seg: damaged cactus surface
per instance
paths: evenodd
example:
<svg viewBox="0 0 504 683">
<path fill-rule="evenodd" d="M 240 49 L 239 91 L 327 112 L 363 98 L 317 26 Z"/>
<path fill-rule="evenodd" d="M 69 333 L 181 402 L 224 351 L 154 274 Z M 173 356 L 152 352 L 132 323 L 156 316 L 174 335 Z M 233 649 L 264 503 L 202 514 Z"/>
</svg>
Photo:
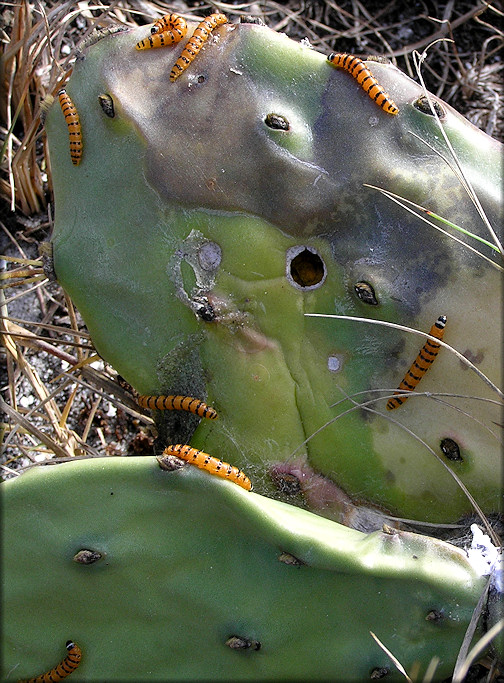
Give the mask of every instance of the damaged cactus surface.
<svg viewBox="0 0 504 683">
<path fill-rule="evenodd" d="M 468 623 L 485 584 L 462 550 L 439 540 L 387 528 L 367 535 L 301 509 L 263 497 L 189 466 L 173 471 L 162 470 L 154 457 L 88 459 L 47 467 L 39 467 L 3 484 L 2 681 L 15 681 L 36 676 L 56 665 L 69 638 L 82 649 L 82 662 L 74 675 L 77 680 L 305 680 L 366 681 L 381 671 L 388 681 L 404 680 L 388 656 L 369 635 L 371 630 L 410 673 L 415 665 L 421 680 L 432 657 L 440 657 L 435 680 L 450 676 Z"/>
<path fill-rule="evenodd" d="M 220 418 L 212 423 L 172 414 L 158 418 L 165 443 L 188 442 L 251 472 L 257 492 L 282 497 L 360 529 L 381 528 L 383 510 L 399 516 L 436 522 L 453 521 L 472 511 L 468 500 L 448 470 L 454 470 L 487 513 L 497 511 L 500 489 L 500 397 L 494 386 L 501 378 L 502 272 L 494 249 L 439 222 L 459 240 L 452 240 L 379 192 L 379 187 L 413 201 L 486 240 L 493 240 L 465 188 L 420 86 L 391 65 L 370 61 L 366 64 L 400 109 L 397 117 L 384 112 L 346 71 L 332 67 L 323 55 L 263 26 L 245 24 L 219 26 L 186 71 L 172 84 L 168 75 L 183 46 L 139 51 L 134 46 L 149 32 L 147 27 L 108 35 L 84 48 L 66 88 L 82 119 L 83 155 L 79 167 L 71 164 L 65 120 L 57 102 L 47 117 L 56 209 L 52 246 L 56 277 L 80 309 L 98 352 L 142 394 L 190 394 L 215 406 Z M 444 130 L 491 223 L 501 228 L 502 147 L 434 97 Z M 390 412 L 384 407 L 426 340 L 423 336 L 362 321 L 305 317 L 311 313 L 343 315 L 395 323 L 427 333 L 441 314 L 447 317 L 444 341 L 473 363 L 483 378 L 445 347 L 406 404 Z"/>
</svg>

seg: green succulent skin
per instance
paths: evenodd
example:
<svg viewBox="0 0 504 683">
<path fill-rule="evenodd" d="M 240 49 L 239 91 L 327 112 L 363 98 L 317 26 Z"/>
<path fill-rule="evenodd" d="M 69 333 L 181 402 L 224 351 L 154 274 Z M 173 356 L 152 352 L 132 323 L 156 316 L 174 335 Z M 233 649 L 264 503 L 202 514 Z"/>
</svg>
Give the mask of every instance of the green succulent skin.
<svg viewBox="0 0 504 683">
<path fill-rule="evenodd" d="M 374 668 L 389 667 L 388 681 L 402 678 L 368 632 L 373 631 L 409 671 L 419 661 L 421 676 L 434 655 L 441 658 L 436 674 L 441 678 L 450 675 L 467 626 L 486 580 L 476 575 L 461 550 L 437 540 L 404 532 L 377 532 L 367 535 L 300 509 L 266 498 L 189 466 L 172 472 L 163 471 L 154 457 L 92 459 L 35 469 L 3 484 L 2 681 L 38 676 L 59 662 L 69 637 L 81 646 L 84 658 L 74 677 L 79 680 L 317 680 L 368 680 Z M 232 650 L 224 644 L 232 635 L 260 642 L 260 650 Z M 89 564 L 78 563 L 73 558 L 83 548 L 102 557 Z M 287 564 L 281 553 L 297 558 L 302 564 Z"/>
<path fill-rule="evenodd" d="M 183 46 L 138 52 L 134 44 L 145 36 L 145 28 L 110 35 L 84 50 L 66 87 L 81 116 L 84 144 L 83 160 L 78 168 L 71 165 L 65 121 L 57 103 L 46 117 L 56 204 L 53 251 L 56 276 L 82 313 L 98 352 L 141 393 L 193 394 L 215 406 L 221 418 L 214 424 L 186 421 L 182 427 L 170 416 L 158 417 L 165 442 L 184 441 L 257 473 L 256 491 L 278 496 L 269 474 L 279 464 L 300 463 L 335 486 L 332 500 L 314 494 L 306 505 L 336 520 L 347 521 L 338 501 L 339 490 L 358 503 L 408 518 L 450 523 L 472 511 L 460 487 L 419 439 L 444 458 L 439 443 L 448 436 L 459 444 L 463 461 L 446 463 L 459 475 L 487 514 L 497 509 L 501 487 L 499 446 L 494 426 L 501 419 L 494 393 L 444 348 L 418 390 L 476 397 L 436 402 L 433 398 L 415 397 L 389 415 L 378 391 L 395 389 L 424 341 L 415 335 L 363 323 L 305 318 L 304 313 L 335 313 L 394 322 L 427 332 L 440 314 L 448 315 L 445 340 L 468 357 L 495 383 L 500 379 L 501 275 L 493 266 L 427 226 L 365 184 L 380 186 L 417 202 L 465 228 L 488 236 L 455 174 L 439 154 L 448 155 L 433 118 L 413 105 L 422 94 L 419 85 L 391 66 L 370 61 L 370 68 L 401 110 L 394 118 L 376 106 L 347 72 L 332 68 L 321 54 L 264 27 L 246 24 L 221 26 L 187 71 L 171 84 L 167 75 Z M 499 226 L 502 148 L 443 103 L 444 127 L 491 221 Z M 300 247 L 315 250 L 325 265 L 325 279 L 318 289 L 297 288 L 289 278 L 289 250 Z M 358 401 L 376 397 L 375 414 L 356 409 L 324 428 L 331 419 L 354 406 L 349 400 L 334 409 L 332 405 L 354 393 Z M 201 250 L 208 242 L 221 248 L 221 262 L 210 272 L 200 265 Z M 358 281 L 371 282 L 377 296 L 377 306 L 366 305 L 354 292 Z M 194 301 L 205 296 L 217 313 L 211 323 L 195 315 Z M 268 113 L 282 114 L 291 125 L 287 132 L 264 124 Z M 105 116 L 97 98 L 105 92 L 113 98 L 116 117 Z M 342 364 L 338 374 L 328 370 L 328 360 L 335 355 Z M 316 487 L 308 477 L 305 497 Z"/>
</svg>

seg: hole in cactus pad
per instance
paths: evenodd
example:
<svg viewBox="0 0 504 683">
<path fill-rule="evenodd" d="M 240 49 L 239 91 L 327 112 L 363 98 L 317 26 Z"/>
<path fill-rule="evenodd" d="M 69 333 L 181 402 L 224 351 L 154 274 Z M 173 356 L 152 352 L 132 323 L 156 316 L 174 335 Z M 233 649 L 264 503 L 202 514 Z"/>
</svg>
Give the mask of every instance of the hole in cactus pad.
<svg viewBox="0 0 504 683">
<path fill-rule="evenodd" d="M 435 609 L 431 609 L 433 610 L 430 610 L 425 618 L 426 621 L 437 622 L 441 621 L 442 620 L 444 615 L 443 615 L 442 611 Z"/>
<path fill-rule="evenodd" d="M 288 249 L 286 256 L 286 275 L 291 285 L 299 289 L 305 290 L 319 288 L 323 283 L 327 275 L 325 264 L 315 248 L 305 246 L 296 246 Z"/>
<path fill-rule="evenodd" d="M 194 309 L 199 318 L 206 322 L 213 322 L 216 317 L 213 307 L 206 297 L 200 296 L 202 297 L 193 297 Z"/>
</svg>

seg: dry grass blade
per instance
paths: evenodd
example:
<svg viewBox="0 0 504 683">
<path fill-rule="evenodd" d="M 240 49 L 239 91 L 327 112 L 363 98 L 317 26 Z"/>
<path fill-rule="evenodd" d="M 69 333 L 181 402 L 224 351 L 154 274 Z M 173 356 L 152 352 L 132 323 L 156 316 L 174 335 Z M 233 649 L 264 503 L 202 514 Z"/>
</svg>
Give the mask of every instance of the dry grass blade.
<svg viewBox="0 0 504 683">
<path fill-rule="evenodd" d="M 49 393 L 46 388 L 35 369 L 29 363 L 14 342 L 7 328 L 2 334 L 3 342 L 7 351 L 15 362 L 17 366 L 29 381 L 35 393 L 40 401 L 46 400 Z M 73 439 L 66 431 L 61 429 L 60 424 L 61 414 L 57 405 L 53 400 L 45 402 L 44 407 L 50 422 L 57 436 L 58 440 L 62 445 L 57 447 L 60 451 L 62 448 L 66 455 L 71 455 L 75 447 L 75 443 Z"/>
<path fill-rule="evenodd" d="M 432 658 L 427 668 L 423 679 L 423 683 L 430 683 L 434 680 L 434 676 L 437 668 L 442 658 L 436 656 Z"/>
<path fill-rule="evenodd" d="M 46 337 L 41 337 L 14 323 L 9 322 L 9 319 L 4 319 L 5 331 L 14 339 L 19 340 L 19 345 L 45 352 L 57 357 L 66 362 L 72 365 L 76 365 L 77 361 L 74 357 L 56 346 L 58 344 L 74 347 L 80 350 L 83 348 L 91 350 L 95 347 L 67 340 L 50 339 Z"/>
<path fill-rule="evenodd" d="M 17 319 L 24 325 L 19 324 L 7 314 L 9 306 L 14 301 L 29 295 L 31 290 L 24 289 L 19 295 L 6 299 L 0 288 L 1 311 L 0 322 L 3 345 L 7 360 L 11 409 L 7 414 L 12 424 L 6 424 L 4 428 L 8 431 L 2 447 L 2 453 L 7 454 L 7 449 L 18 448 L 33 464 L 40 460 L 40 454 L 47 450 L 55 457 L 67 459 L 85 451 L 97 453 L 86 441 L 93 425 L 93 418 L 97 415 L 98 401 L 94 406 L 84 428 L 84 439 L 78 436 L 67 424 L 72 411 L 79 411 L 78 407 L 74 408 L 76 396 L 82 393 L 81 385 L 76 379 L 74 388 L 61 411 L 57 403 L 62 397 L 70 383 L 68 377 L 53 390 L 49 392 L 47 379 L 42 380 L 40 374 L 30 363 L 23 349 L 58 359 L 88 377 L 98 386 L 104 386 L 103 375 L 92 368 L 83 367 L 99 357 L 95 356 L 88 358 L 82 354 L 95 350 L 89 343 L 89 335 L 79 329 L 77 318 L 70 300 L 65 299 L 71 328 Z M 7 255 L 3 262 L 14 265 L 11 270 L 0 274 L 3 283 L 16 280 L 25 285 L 30 278 L 19 279 L 40 269 L 40 260 L 28 259 L 24 255 L 19 257 Z M 37 403 L 25 415 L 26 409 L 17 405 L 18 388 L 26 378 Z M 152 424 L 151 420 L 124 406 L 120 400 L 115 400 L 114 405 L 132 415 L 144 424 Z M 43 336 L 29 330 L 26 326 L 34 326 L 53 336 Z M 4 466 L 2 471 L 11 476 L 17 470 Z M 30 436 L 30 444 L 27 448 L 20 438 Z M 97 434 L 101 443 L 107 445 L 102 431 Z M 72 348 L 77 348 L 77 359 L 67 351 Z M 111 381 L 107 386 L 110 392 L 118 387 Z M 100 398 L 110 399 L 108 394 L 100 391 Z M 17 463 L 16 457 L 6 461 L 4 456 L 4 462 Z M 60 373 L 56 380 L 68 373 Z M 27 388 L 22 393 L 26 396 Z"/>
<path fill-rule="evenodd" d="M 45 445 L 56 455 L 60 457 L 68 457 L 69 455 L 68 451 L 29 421 L 0 398 L 0 408 L 17 423 L 21 425 L 26 431 L 38 438 L 41 443 Z"/>
<path fill-rule="evenodd" d="M 35 326 L 38 328 L 44 329 L 61 334 L 72 335 L 86 339 L 90 339 L 90 335 L 82 330 L 73 330 L 62 326 L 39 322 L 40 321 L 31 321 L 10 316 L 6 318 L 0 315 L 0 319 L 5 319 L 13 323 L 17 323 L 24 326 Z M 95 348 L 90 345 L 90 349 Z M 25 328 L 19 328 L 24 330 L 25 332 Z"/>
<path fill-rule="evenodd" d="M 19 263 L 25 265 L 40 266 L 41 264 L 40 259 L 34 260 L 36 259 L 28 259 L 21 257 L 15 257 L 4 254 L 0 255 L 0 259 L 8 262 Z"/>
<path fill-rule="evenodd" d="M 371 630 L 370 634 L 375 641 L 378 645 L 390 658 L 398 670 L 405 678 L 409 683 L 413 683 L 411 678 L 408 675 L 404 668 L 400 662 L 392 653 L 380 640 Z"/>
<path fill-rule="evenodd" d="M 20 281 L 6 283 L 0 286 L 0 288 L 5 289 L 22 285 L 29 284 L 36 282 L 42 282 L 47 280 L 45 274 L 40 274 L 30 277 L 25 277 Z"/>
<path fill-rule="evenodd" d="M 469 648 L 474 636 L 478 622 L 485 606 L 489 590 L 492 576 L 491 575 L 488 579 L 476 606 L 474 610 L 458 655 L 454 670 L 452 683 L 462 683 L 466 675 L 472 659 L 468 654 Z"/>
<path fill-rule="evenodd" d="M 9 332 L 10 336 L 19 340 L 25 340 L 24 345 L 33 348 L 46 351 L 56 356 L 60 356 L 62 360 L 67 360 L 66 354 L 64 355 L 50 344 L 47 343 L 47 337 L 35 335 L 24 328 L 13 324 Z M 66 340 L 53 339 L 53 344 L 58 344 L 75 347 L 80 350 L 85 349 L 90 350 L 94 350 L 93 346 L 83 344 Z M 90 359 L 85 359 L 82 363 L 92 362 L 100 357 L 95 355 Z"/>
<path fill-rule="evenodd" d="M 453 683 L 461 683 L 465 680 L 471 665 L 486 649 L 489 645 L 504 629 L 504 619 L 502 619 L 495 624 L 494 624 L 484 636 L 482 636 L 469 653 L 456 675 L 454 673 Z"/>
<path fill-rule="evenodd" d="M 26 421 L 30 419 L 31 417 L 36 415 L 40 416 L 40 409 L 49 401 L 56 397 L 71 381 L 67 380 L 64 385 L 61 386 L 52 391 L 46 398 L 36 404 L 27 412 L 23 416 Z M 9 433 L 2 446 L 2 452 L 8 447 L 16 433 L 27 432 L 20 427 L 20 422 L 11 427 Z"/>
</svg>

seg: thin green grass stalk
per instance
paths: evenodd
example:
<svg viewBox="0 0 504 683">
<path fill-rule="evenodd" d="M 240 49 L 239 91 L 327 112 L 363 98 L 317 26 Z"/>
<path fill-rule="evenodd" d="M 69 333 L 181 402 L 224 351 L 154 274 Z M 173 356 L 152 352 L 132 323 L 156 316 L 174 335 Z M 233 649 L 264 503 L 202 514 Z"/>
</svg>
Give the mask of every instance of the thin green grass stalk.
<svg viewBox="0 0 504 683">
<path fill-rule="evenodd" d="M 395 202 L 409 211 L 408 207 L 404 206 L 401 201 L 408 203 L 421 211 L 460 232 L 486 245 L 498 253 L 500 252 L 495 245 L 481 237 L 457 225 L 414 202 L 383 188 L 378 187 L 364 182 L 363 186 L 375 189 L 391 199 L 402 200 Z M 439 230 L 452 239 L 457 239 L 451 234 L 439 229 L 436 225 L 424 219 L 423 220 L 433 227 Z M 466 243 L 459 240 L 455 240 L 463 245 L 470 248 Z M 476 253 L 484 258 L 484 255 L 476 250 L 472 249 Z M 422 216 L 411 211 L 410 212 L 422 219 Z M 503 269 L 499 266 L 502 271 Z"/>
</svg>

